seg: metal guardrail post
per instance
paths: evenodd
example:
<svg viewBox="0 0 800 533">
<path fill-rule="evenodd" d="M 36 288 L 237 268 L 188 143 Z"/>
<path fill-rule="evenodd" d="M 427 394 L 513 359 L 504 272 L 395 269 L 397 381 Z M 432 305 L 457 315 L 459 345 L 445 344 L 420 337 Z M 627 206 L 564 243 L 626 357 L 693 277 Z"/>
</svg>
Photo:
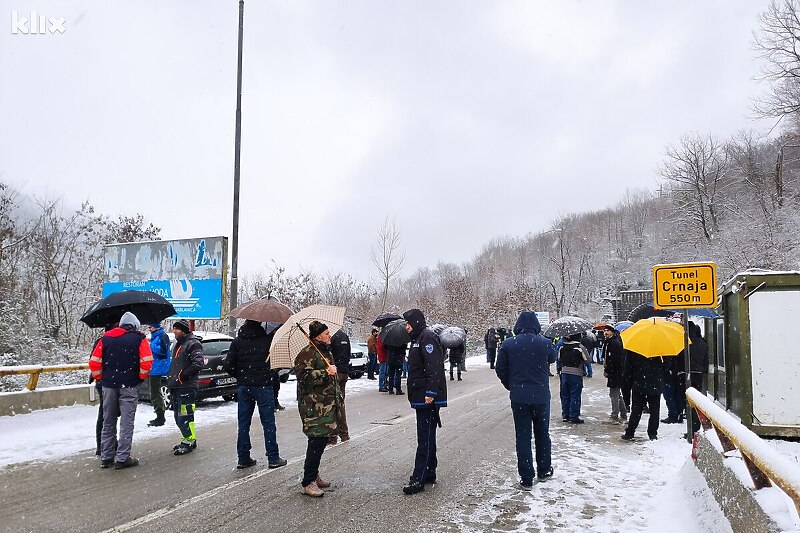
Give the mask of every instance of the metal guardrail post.
<svg viewBox="0 0 800 533">
<path fill-rule="evenodd" d="M 26 388 L 31 391 L 35 390 L 40 374 L 40 372 L 32 372 L 29 374 L 29 378 L 27 383 Z"/>
</svg>

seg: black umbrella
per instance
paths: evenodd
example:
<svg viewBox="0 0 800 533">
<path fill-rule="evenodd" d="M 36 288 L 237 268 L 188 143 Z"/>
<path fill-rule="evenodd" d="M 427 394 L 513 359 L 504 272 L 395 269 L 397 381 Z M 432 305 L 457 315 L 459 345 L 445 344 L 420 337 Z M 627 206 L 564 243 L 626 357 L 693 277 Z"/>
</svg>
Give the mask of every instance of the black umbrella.
<svg viewBox="0 0 800 533">
<path fill-rule="evenodd" d="M 379 335 L 384 345 L 395 347 L 405 347 L 410 340 L 410 336 L 406 330 L 406 321 L 401 318 L 401 319 L 390 322 L 383 327 L 380 332 Z"/>
<path fill-rule="evenodd" d="M 126 311 L 132 312 L 142 324 L 159 322 L 164 319 L 176 314 L 176 310 L 171 303 L 159 295 L 150 291 L 128 290 L 110 294 L 90 307 L 80 320 L 90 327 L 103 327 L 118 321 Z"/>
<path fill-rule="evenodd" d="M 580 333 L 592 328 L 592 324 L 586 320 L 579 317 L 571 316 L 566 316 L 558 319 L 551 323 L 543 335 L 549 338 L 564 337 L 575 334 Z"/>
<path fill-rule="evenodd" d="M 390 322 L 397 320 L 402 319 L 401 315 L 394 313 L 386 312 L 388 313 L 383 313 L 376 318 L 372 325 L 378 327 L 384 327 Z"/>
<path fill-rule="evenodd" d="M 628 315 L 627 320 L 636 323 L 638 320 L 655 317 L 669 317 L 673 315 L 673 311 L 667 310 L 659 310 L 655 309 L 652 303 L 643 303 L 633 309 Z"/>
</svg>

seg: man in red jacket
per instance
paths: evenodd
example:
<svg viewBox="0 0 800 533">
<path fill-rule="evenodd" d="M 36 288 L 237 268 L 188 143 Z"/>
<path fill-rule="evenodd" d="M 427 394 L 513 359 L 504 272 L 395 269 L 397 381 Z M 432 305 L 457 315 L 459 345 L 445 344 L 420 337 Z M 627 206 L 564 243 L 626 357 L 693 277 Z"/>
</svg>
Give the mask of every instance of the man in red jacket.
<svg viewBox="0 0 800 533">
<path fill-rule="evenodd" d="M 113 464 L 115 469 L 122 469 L 139 465 L 138 459 L 131 457 L 131 449 L 139 386 L 148 377 L 152 364 L 152 352 L 144 334 L 138 331 L 141 326 L 137 317 L 127 311 L 122 317 L 118 326 L 107 332 L 96 344 L 89 361 L 89 368 L 94 379 L 102 386 L 103 406 L 103 426 L 101 436 L 101 468 L 109 468 Z M 117 422 L 119 418 L 119 439 L 117 431 Z"/>
</svg>

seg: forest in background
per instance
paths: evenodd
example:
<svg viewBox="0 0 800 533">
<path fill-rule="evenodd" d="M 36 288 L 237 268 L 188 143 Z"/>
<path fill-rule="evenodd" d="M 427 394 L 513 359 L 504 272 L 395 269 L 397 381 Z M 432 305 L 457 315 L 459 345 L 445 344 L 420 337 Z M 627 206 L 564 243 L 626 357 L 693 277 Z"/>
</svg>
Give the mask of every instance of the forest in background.
<svg viewBox="0 0 800 533">
<path fill-rule="evenodd" d="M 387 219 L 372 246 L 375 277 L 364 281 L 346 273 L 307 271 L 293 274 L 275 263 L 241 277 L 239 302 L 272 294 L 295 310 L 315 302 L 347 306 L 351 335 L 360 339 L 365 335 L 373 318 L 384 310 L 401 312 L 411 307 L 421 307 L 432 321 L 466 326 L 477 340 L 489 325 L 511 325 L 521 309 L 549 311 L 556 316 L 571 314 L 596 320 L 609 310 L 606 299 L 628 289 L 652 289 L 652 266 L 659 263 L 707 260 L 717 262 L 720 281 L 746 268 L 799 270 L 800 190 L 800 8 L 796 0 L 774 1 L 763 13 L 753 44 L 763 65 L 762 80 L 768 91 L 752 105 L 755 114 L 776 119 L 778 135 L 746 130 L 730 138 L 719 138 L 711 132 L 689 132 L 666 147 L 658 169 L 658 186 L 653 190 L 632 188 L 624 193 L 616 205 L 592 212 L 567 214 L 524 235 L 495 238 L 478 251 L 472 260 L 459 264 L 444 261 L 409 272 L 403 270 L 402 229 Z M 86 202 L 75 211 L 58 200 L 27 195 L 0 176 L 0 365 L 10 365 L 85 360 L 87 347 L 96 335 L 77 320 L 101 294 L 104 244 L 158 239 L 161 231 L 140 214 L 108 216 Z M 198 321 L 198 329 L 227 330 L 227 321 Z M 644 183 L 652 176 L 631 176 L 632 183 Z"/>
</svg>

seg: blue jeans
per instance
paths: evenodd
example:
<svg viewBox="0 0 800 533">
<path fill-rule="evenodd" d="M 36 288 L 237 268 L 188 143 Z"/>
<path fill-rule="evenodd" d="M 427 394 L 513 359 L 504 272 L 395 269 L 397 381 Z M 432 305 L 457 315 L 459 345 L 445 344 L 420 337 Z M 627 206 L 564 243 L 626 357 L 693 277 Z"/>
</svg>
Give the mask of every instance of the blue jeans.
<svg viewBox="0 0 800 533">
<path fill-rule="evenodd" d="M 582 376 L 561 373 L 561 383 L 560 392 L 562 411 L 562 418 L 570 420 L 576 420 L 580 418 L 581 396 L 583 385 L 583 380 Z"/>
<path fill-rule="evenodd" d="M 247 461 L 250 457 L 251 444 L 250 435 L 250 428 L 253 414 L 257 404 L 264 435 L 264 438 L 268 462 L 273 463 L 278 462 L 280 458 L 276 436 L 274 392 L 272 387 L 247 386 L 241 385 L 237 387 L 238 411 L 238 424 L 237 453 L 240 463 Z"/>
<path fill-rule="evenodd" d="M 591 360 L 590 362 L 586 362 L 584 365 L 584 371 L 587 377 L 591 378 L 593 374 L 593 370 Z"/>
<path fill-rule="evenodd" d="M 368 354 L 368 362 L 367 367 L 368 379 L 373 379 L 377 368 L 377 354 Z"/>
<path fill-rule="evenodd" d="M 681 409 L 678 405 L 676 391 L 676 386 L 674 378 L 665 376 L 663 383 L 663 394 L 668 411 L 668 418 L 675 420 L 677 420 Z"/>
<path fill-rule="evenodd" d="M 518 472 L 523 483 L 531 484 L 535 475 L 531 445 L 532 429 L 536 452 L 536 468 L 541 475 L 547 473 L 551 466 L 551 442 L 549 432 L 549 418 L 550 406 L 549 402 L 538 404 L 528 404 L 511 402 L 511 407 L 515 425 L 516 443 L 516 450 L 518 462 Z"/>
<path fill-rule="evenodd" d="M 402 377 L 406 377 L 407 375 L 408 370 L 407 369 L 407 362 L 405 359 L 402 364 Z"/>
<path fill-rule="evenodd" d="M 386 389 L 387 387 L 386 379 L 388 371 L 388 363 L 384 362 L 379 364 L 379 389 Z"/>
</svg>

